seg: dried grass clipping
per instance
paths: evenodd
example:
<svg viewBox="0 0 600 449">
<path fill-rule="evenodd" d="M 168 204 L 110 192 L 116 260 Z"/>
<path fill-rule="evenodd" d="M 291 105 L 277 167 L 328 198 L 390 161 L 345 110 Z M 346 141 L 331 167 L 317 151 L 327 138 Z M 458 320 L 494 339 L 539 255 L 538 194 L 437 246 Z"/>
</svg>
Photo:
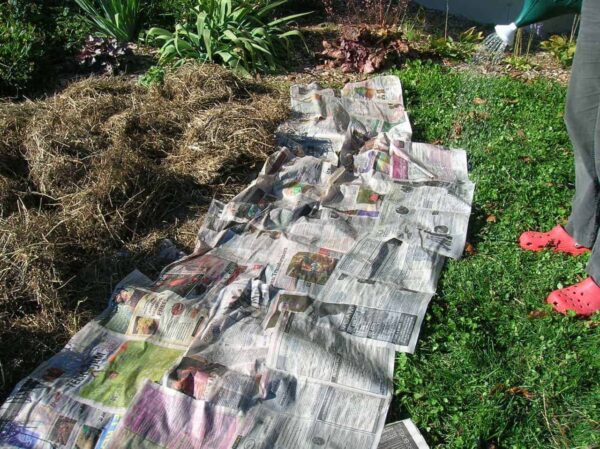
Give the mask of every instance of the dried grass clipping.
<svg viewBox="0 0 600 449">
<path fill-rule="evenodd" d="M 60 348 L 78 327 L 104 307 L 107 294 L 126 272 L 137 266 L 151 273 L 162 267 L 152 256 L 162 238 L 168 237 L 190 249 L 201 213 L 213 197 L 232 194 L 243 187 L 253 175 L 248 167 L 258 167 L 274 147 L 273 133 L 277 125 L 287 118 L 287 93 L 239 79 L 221 67 L 206 65 L 186 65 L 167 77 L 163 86 L 144 89 L 129 78 L 90 78 L 73 83 L 61 93 L 47 100 L 17 104 L 0 104 L 0 310 L 0 320 L 8 325 L 0 327 L 0 402 L 17 380 L 50 354 Z"/>
</svg>

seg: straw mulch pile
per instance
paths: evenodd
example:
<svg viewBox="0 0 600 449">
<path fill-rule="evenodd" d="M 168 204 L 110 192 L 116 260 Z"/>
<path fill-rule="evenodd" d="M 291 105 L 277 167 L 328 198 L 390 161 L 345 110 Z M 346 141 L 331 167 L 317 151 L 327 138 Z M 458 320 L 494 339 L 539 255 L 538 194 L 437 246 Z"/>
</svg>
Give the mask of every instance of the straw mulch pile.
<svg viewBox="0 0 600 449">
<path fill-rule="evenodd" d="M 226 200 L 249 182 L 274 146 L 273 133 L 277 125 L 288 117 L 288 94 L 279 89 L 240 80 L 229 72 L 216 66 L 187 65 L 168 76 L 163 86 L 146 89 L 129 78 L 91 78 L 74 83 L 60 94 L 43 101 L 0 105 L 0 402 L 21 377 L 65 344 L 69 337 L 104 307 L 106 298 L 116 283 L 135 266 L 154 276 L 164 262 L 156 258 L 158 244 L 167 236 L 184 249 L 190 249 L 203 211 L 214 196 Z"/>
</svg>

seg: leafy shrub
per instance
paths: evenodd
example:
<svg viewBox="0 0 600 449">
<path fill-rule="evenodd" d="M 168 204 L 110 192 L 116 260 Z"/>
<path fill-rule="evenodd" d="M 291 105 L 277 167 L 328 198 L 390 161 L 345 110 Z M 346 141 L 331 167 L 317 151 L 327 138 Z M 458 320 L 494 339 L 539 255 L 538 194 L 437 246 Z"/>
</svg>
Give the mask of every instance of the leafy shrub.
<svg viewBox="0 0 600 449">
<path fill-rule="evenodd" d="M 13 94 L 29 85 L 35 72 L 35 62 L 41 53 L 41 38 L 33 25 L 22 21 L 5 5 L 0 9 L 0 92 Z"/>
<path fill-rule="evenodd" d="M 443 57 L 461 60 L 465 60 L 471 57 L 475 53 L 477 46 L 483 39 L 483 33 L 473 27 L 461 33 L 458 40 L 454 40 L 451 36 L 445 37 L 431 37 L 429 41 L 429 50 L 438 55 Z"/>
<path fill-rule="evenodd" d="M 77 13 L 77 6 L 64 6 L 56 10 L 52 17 L 55 26 L 47 34 L 51 41 L 53 55 L 56 59 L 71 55 L 80 50 L 85 38 L 93 31 L 89 21 Z"/>
<path fill-rule="evenodd" d="M 47 88 L 49 79 L 54 78 L 58 73 L 71 65 L 75 67 L 72 57 L 81 46 L 90 29 L 88 24 L 81 17 L 74 13 L 77 7 L 74 0 L 10 0 L 10 2 L 0 2 L 0 95 L 31 94 L 42 85 Z"/>
<path fill-rule="evenodd" d="M 102 34 L 107 37 L 111 37 L 122 43 L 135 41 L 137 38 L 141 13 L 141 0 L 75 0 L 76 2 L 87 15 L 88 19 L 95 28 Z"/>
<path fill-rule="evenodd" d="M 559 35 L 553 35 L 548 40 L 541 42 L 541 48 L 550 52 L 563 66 L 568 67 L 572 65 L 576 50 L 576 42 L 568 37 Z"/>
<path fill-rule="evenodd" d="M 153 39 L 161 45 L 160 54 L 160 63 L 180 65 L 187 59 L 194 59 L 222 64 L 247 75 L 253 72 L 271 72 L 280 67 L 280 59 L 290 53 L 290 37 L 302 37 L 298 30 L 287 30 L 283 29 L 295 19 L 308 13 L 300 13 L 269 21 L 268 16 L 276 8 L 286 3 L 288 0 L 254 2 L 247 0 L 199 0 L 196 6 L 192 9 L 193 21 L 176 24 L 174 33 L 158 27 L 148 30 L 148 38 Z"/>
</svg>

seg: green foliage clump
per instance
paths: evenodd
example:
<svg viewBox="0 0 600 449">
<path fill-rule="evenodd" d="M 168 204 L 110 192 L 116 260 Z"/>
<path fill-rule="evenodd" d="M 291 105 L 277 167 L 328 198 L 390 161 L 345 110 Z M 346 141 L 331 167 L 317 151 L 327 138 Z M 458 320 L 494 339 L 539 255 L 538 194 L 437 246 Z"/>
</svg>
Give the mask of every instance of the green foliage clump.
<svg viewBox="0 0 600 449">
<path fill-rule="evenodd" d="M 285 4 L 287 0 L 254 2 L 246 0 L 199 0 L 191 12 L 192 20 L 177 24 L 173 32 L 160 28 L 151 28 L 148 32 L 148 38 L 154 40 L 161 45 L 160 52 L 160 63 L 180 65 L 188 59 L 219 63 L 246 75 L 256 72 L 272 72 L 281 66 L 281 59 L 288 55 L 291 49 L 290 38 L 302 36 L 298 30 L 289 30 L 283 29 L 294 20 L 307 14 L 301 13 L 271 20 L 270 16 L 275 8 Z"/>
<path fill-rule="evenodd" d="M 563 121 L 565 87 L 543 78 L 526 83 L 507 77 L 495 77 L 466 72 L 457 72 L 417 61 L 396 72 L 402 81 L 416 141 L 438 141 L 447 146 L 466 149 L 476 190 L 465 258 L 448 263 L 430 307 L 415 355 L 399 355 L 395 375 L 397 399 L 392 411 L 396 418 L 411 417 L 424 432 L 432 448 L 458 449 L 501 448 L 591 448 L 600 445 L 599 419 L 600 316 L 582 320 L 554 313 L 544 301 L 549 292 L 584 278 L 587 255 L 575 258 L 551 252 L 534 253 L 523 251 L 516 245 L 519 234 L 527 229 L 546 230 L 567 218 L 574 184 L 573 155 Z"/>
<path fill-rule="evenodd" d="M 141 16 L 142 4 L 142 0 L 75 0 L 76 2 L 86 14 L 91 25 L 101 34 L 106 37 L 114 38 L 120 43 L 132 42 L 136 40 Z"/>
<path fill-rule="evenodd" d="M 159 85 L 163 83 L 168 70 L 163 66 L 152 66 L 141 76 L 139 77 L 138 82 L 141 85 L 145 87 L 149 87 L 153 85 Z"/>
<path fill-rule="evenodd" d="M 530 70 L 534 67 L 530 60 L 525 56 L 518 56 L 512 55 L 512 56 L 505 58 L 504 61 L 509 69 L 512 69 L 520 71 L 526 71 Z"/>
<path fill-rule="evenodd" d="M 32 24 L 20 21 L 16 15 L 4 4 L 0 9 L 0 92 L 15 93 L 24 88 L 29 84 L 36 68 L 35 61 L 41 54 L 41 39 L 39 34 Z"/>
<path fill-rule="evenodd" d="M 43 81 L 45 85 L 60 66 L 65 65 L 71 57 L 81 46 L 85 37 L 90 31 L 89 26 L 75 13 L 76 5 L 72 0 L 45 1 L 41 0 L 13 0 L 0 4 L 0 95 L 15 95 L 27 93 Z"/>
<path fill-rule="evenodd" d="M 457 41 L 450 36 L 444 37 L 431 37 L 429 41 L 429 50 L 438 56 L 460 60 L 465 60 L 471 57 L 475 53 L 477 46 L 483 39 L 483 33 L 472 27 L 461 33 Z"/>
<path fill-rule="evenodd" d="M 550 52 L 563 66 L 568 67 L 572 65 L 576 50 L 576 42 L 568 37 L 559 35 L 553 35 L 548 40 L 541 42 L 541 48 Z"/>
</svg>

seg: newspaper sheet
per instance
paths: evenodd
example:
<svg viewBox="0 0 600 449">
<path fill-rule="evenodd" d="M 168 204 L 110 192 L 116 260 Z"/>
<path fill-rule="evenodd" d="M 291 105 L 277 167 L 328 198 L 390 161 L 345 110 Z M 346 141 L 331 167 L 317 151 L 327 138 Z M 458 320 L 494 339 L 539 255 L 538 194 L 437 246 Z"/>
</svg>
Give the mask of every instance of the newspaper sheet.
<svg viewBox="0 0 600 449">
<path fill-rule="evenodd" d="M 374 344 L 370 341 L 360 342 L 335 331 L 333 327 L 317 326 L 304 316 L 292 313 L 282 315 L 277 331 L 271 340 L 267 362 L 268 367 L 295 375 L 355 389 L 358 391 L 387 396 L 392 390 L 391 380 L 393 373 L 394 353 L 392 349 Z"/>
<path fill-rule="evenodd" d="M 57 449 L 183 448 L 254 449 L 366 449 L 427 448 L 424 441 L 410 420 L 384 427 L 393 389 L 395 351 L 412 352 L 446 257 L 460 257 L 465 241 L 474 187 L 468 177 L 466 152 L 412 141 L 410 122 L 404 106 L 400 80 L 393 75 L 348 84 L 340 91 L 313 84 L 291 87 L 292 117 L 277 129 L 278 148 L 268 157 L 257 179 L 227 203 L 213 200 L 198 232 L 194 253 L 185 256 L 170 243 L 163 248 L 168 264 L 154 281 L 136 270 L 116 286 L 105 311 L 75 334 L 63 350 L 42 364 L 20 383 L 0 409 L 0 448 Z"/>
<path fill-rule="evenodd" d="M 435 287 L 445 260 L 440 254 L 419 246 L 415 246 L 394 238 L 384 241 L 378 239 L 374 236 L 367 236 L 356 243 L 352 250 L 343 257 L 337 267 L 337 271 L 361 280 L 380 282 L 394 285 L 401 289 L 427 293 L 435 293 Z"/>
<path fill-rule="evenodd" d="M 407 419 L 399 422 L 389 424 L 384 427 L 380 442 L 378 448 L 381 449 L 429 449 L 429 447 L 421 434 L 414 424 L 410 419 Z"/>
<path fill-rule="evenodd" d="M 228 449 L 232 447 L 240 421 L 235 411 L 230 409 L 213 405 L 204 401 L 197 401 L 176 391 L 145 381 L 130 408 L 120 421 L 107 449 L 161 448 L 166 449 L 200 448 Z"/>
<path fill-rule="evenodd" d="M 242 433 L 234 447 L 241 448 L 251 447 L 258 449 L 285 448 L 312 449 L 316 447 L 332 449 L 337 448 L 376 449 L 391 397 L 385 397 L 360 393 L 337 386 L 322 384 L 307 379 L 290 382 L 281 380 L 275 375 L 267 379 L 269 397 L 245 417 Z"/>
<path fill-rule="evenodd" d="M 335 331 L 359 340 L 369 340 L 373 343 L 391 347 L 400 352 L 414 352 L 420 329 L 431 295 L 408 291 L 399 290 L 386 284 L 366 283 L 349 279 L 342 273 L 340 281 L 331 283 L 329 288 L 325 290 L 317 297 L 321 300 L 314 300 L 306 295 L 291 292 L 279 291 L 271 303 L 263 324 L 265 330 L 274 329 L 281 319 L 281 315 L 289 312 L 300 313 L 307 316 L 316 325 L 335 329 Z M 367 305 L 348 304 L 346 297 L 355 296 L 363 292 L 362 298 L 377 298 L 375 302 L 365 301 Z"/>
<path fill-rule="evenodd" d="M 317 299 L 322 303 L 319 307 L 319 316 L 325 316 L 338 326 L 339 330 L 358 337 L 392 345 L 396 351 L 413 353 L 417 343 L 420 330 L 432 294 L 400 289 L 392 285 L 356 279 L 342 273 L 332 277 Z"/>
<path fill-rule="evenodd" d="M 449 257 L 459 258 L 462 254 L 464 249 L 474 187 L 473 183 L 436 183 L 396 183 L 385 196 L 381 209 L 381 218 L 375 229 L 374 234 L 379 238 L 383 240 L 394 238 L 412 242 L 416 245 Z"/>
<path fill-rule="evenodd" d="M 27 378 L 18 385 L 0 409 L 0 447 L 11 447 L 27 449 L 44 449 L 58 447 L 94 448 L 102 432 L 111 422 L 113 415 L 75 400 L 55 389 L 47 386 L 33 379 Z"/>
</svg>

